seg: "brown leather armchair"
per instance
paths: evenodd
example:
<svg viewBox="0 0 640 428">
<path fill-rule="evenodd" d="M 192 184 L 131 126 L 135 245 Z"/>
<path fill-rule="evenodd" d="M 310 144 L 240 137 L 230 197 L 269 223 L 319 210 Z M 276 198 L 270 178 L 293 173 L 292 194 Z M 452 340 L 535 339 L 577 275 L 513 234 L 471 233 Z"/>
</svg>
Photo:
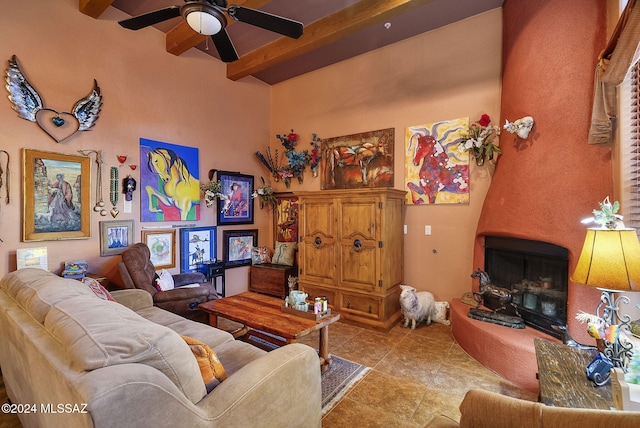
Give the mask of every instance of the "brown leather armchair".
<svg viewBox="0 0 640 428">
<path fill-rule="evenodd" d="M 201 273 L 184 273 L 172 275 L 175 285 L 175 289 L 164 291 L 158 291 L 154 284 L 157 277 L 154 265 L 150 262 L 150 251 L 145 243 L 138 243 L 131 246 L 122 253 L 122 261 L 117 265 L 125 288 L 136 288 L 145 290 L 152 294 L 154 305 L 192 320 L 208 323 L 208 315 L 198 309 L 198 304 L 212 300 L 217 299 L 217 292 L 211 283 L 206 282 L 205 276 Z M 186 288 L 179 288 L 182 286 L 199 282 L 200 287 Z"/>
</svg>

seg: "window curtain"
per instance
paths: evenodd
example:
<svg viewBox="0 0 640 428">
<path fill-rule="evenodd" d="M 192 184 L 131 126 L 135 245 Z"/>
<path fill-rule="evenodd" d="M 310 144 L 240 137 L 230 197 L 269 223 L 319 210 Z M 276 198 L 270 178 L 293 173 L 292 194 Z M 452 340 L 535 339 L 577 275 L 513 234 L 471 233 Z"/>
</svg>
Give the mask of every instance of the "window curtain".
<svg viewBox="0 0 640 428">
<path fill-rule="evenodd" d="M 630 0 L 623 13 L 605 50 L 600 54 L 595 72 L 594 98 L 591 123 L 588 142 L 592 144 L 602 144 L 611 143 L 613 138 L 613 121 L 617 115 L 617 102 L 616 89 L 623 81 L 631 65 L 638 58 L 638 49 L 640 42 L 640 7 L 635 0 Z"/>
</svg>

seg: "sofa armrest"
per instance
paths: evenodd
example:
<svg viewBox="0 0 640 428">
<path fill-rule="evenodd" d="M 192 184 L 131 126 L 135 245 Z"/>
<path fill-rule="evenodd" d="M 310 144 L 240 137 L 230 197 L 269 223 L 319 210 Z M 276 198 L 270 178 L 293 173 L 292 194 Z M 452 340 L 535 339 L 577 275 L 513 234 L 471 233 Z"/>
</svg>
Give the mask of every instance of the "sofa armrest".
<svg viewBox="0 0 640 428">
<path fill-rule="evenodd" d="M 175 287 L 179 287 L 185 285 L 197 283 L 200 284 L 206 282 L 206 276 L 200 272 L 191 272 L 189 273 L 181 273 L 172 275 L 174 281 Z"/>
<path fill-rule="evenodd" d="M 543 404 L 515 398 L 492 392 L 478 389 L 467 392 L 460 406 L 461 415 L 460 422 L 460 427 L 489 428 L 510 428 L 514 427 L 529 428 L 536 428 L 544 426 L 542 418 Z"/>
<path fill-rule="evenodd" d="M 290 344 L 272 351 L 246 365 L 230 376 L 196 405 L 203 410 L 211 417 L 214 417 L 219 426 L 255 426 L 257 420 L 261 426 L 274 426 L 321 427 L 321 382 L 319 360 L 316 351 L 306 345 L 298 344 Z"/>
<path fill-rule="evenodd" d="M 110 292 L 113 298 L 119 303 L 134 311 L 147 308 L 153 306 L 153 296 L 146 291 L 141 289 L 125 289 L 123 290 L 118 290 Z"/>
</svg>

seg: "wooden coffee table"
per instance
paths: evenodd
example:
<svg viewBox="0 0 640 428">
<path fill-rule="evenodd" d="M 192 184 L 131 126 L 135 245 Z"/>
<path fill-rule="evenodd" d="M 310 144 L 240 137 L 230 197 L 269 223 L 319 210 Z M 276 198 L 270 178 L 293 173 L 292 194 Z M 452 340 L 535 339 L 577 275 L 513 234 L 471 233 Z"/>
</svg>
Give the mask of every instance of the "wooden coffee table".
<svg viewBox="0 0 640 428">
<path fill-rule="evenodd" d="M 319 329 L 319 353 L 321 369 L 326 370 L 331 362 L 331 357 L 329 353 L 329 325 L 341 319 L 339 314 L 331 314 L 317 321 L 282 312 L 281 307 L 285 302 L 281 299 L 252 292 L 246 292 L 200 304 L 199 308 L 209 314 L 209 324 L 216 328 L 218 324 L 218 316 L 243 324 L 244 328 L 234 333 L 235 338 L 247 334 L 258 337 L 278 345 L 282 345 L 296 342 L 301 338 Z M 281 337 L 284 341 L 260 333 L 264 332 Z"/>
</svg>

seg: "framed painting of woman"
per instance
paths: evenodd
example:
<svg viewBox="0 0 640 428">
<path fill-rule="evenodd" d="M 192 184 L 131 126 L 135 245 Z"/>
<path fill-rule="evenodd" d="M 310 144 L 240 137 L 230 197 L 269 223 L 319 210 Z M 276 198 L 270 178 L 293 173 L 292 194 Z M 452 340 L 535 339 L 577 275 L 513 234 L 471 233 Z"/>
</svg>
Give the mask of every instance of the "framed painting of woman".
<svg viewBox="0 0 640 428">
<path fill-rule="evenodd" d="M 217 171 L 217 177 L 222 186 L 221 196 L 217 199 L 218 217 L 218 225 L 250 224 L 254 224 L 254 201 L 252 197 L 254 189 L 254 176 L 231 172 Z"/>
</svg>

